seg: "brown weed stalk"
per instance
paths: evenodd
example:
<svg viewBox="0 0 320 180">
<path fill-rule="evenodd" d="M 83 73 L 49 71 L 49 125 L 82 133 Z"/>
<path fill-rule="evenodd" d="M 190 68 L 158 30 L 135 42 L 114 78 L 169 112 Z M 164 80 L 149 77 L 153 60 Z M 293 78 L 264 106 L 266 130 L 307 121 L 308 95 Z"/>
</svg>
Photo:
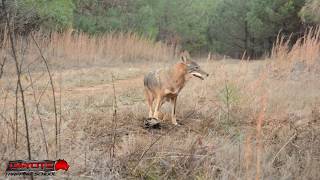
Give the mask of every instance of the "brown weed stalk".
<svg viewBox="0 0 320 180">
<path fill-rule="evenodd" d="M 284 71 L 290 71 L 294 63 L 299 62 L 304 63 L 310 67 L 310 66 L 314 65 L 316 61 L 320 61 L 320 27 L 316 27 L 310 29 L 300 38 L 291 46 L 290 44 L 291 38 L 286 40 L 283 36 L 278 35 L 277 39 L 272 49 L 271 55 L 271 59 L 275 60 L 274 66 L 278 68 L 279 70 Z"/>
</svg>

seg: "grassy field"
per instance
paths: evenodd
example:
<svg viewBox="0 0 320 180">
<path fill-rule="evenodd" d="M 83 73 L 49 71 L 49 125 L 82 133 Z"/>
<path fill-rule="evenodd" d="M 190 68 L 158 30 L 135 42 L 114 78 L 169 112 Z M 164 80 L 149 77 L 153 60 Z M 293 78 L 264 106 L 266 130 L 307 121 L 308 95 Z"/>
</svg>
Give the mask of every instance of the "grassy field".
<svg viewBox="0 0 320 180">
<path fill-rule="evenodd" d="M 202 81 L 193 77 L 187 84 L 178 97 L 177 116 L 181 126 L 172 126 L 170 120 L 170 110 L 167 104 L 162 108 L 163 118 L 160 129 L 143 129 L 143 122 L 148 113 L 143 94 L 143 75 L 153 69 L 169 66 L 179 61 L 178 57 L 173 57 L 171 48 L 161 44 L 153 44 L 148 40 L 132 35 L 113 35 L 97 38 L 91 38 L 83 34 L 75 37 L 70 33 L 56 34 L 50 39 L 36 37 L 52 71 L 59 124 L 59 136 L 55 137 L 55 118 L 52 93 L 47 73 L 36 48 L 31 42 L 18 41 L 17 47 L 19 51 L 22 73 L 30 135 L 32 159 L 56 159 L 55 153 L 58 148 L 58 157 L 70 163 L 69 172 L 58 172 L 57 177 L 91 179 L 95 178 L 134 179 L 316 179 L 320 176 L 320 82 L 320 55 L 319 30 L 309 34 L 289 52 L 286 43 L 279 39 L 270 58 L 256 61 L 228 59 L 220 60 L 195 59 L 210 76 Z M 8 159 L 27 159 L 26 135 L 20 94 L 16 105 L 16 78 L 9 48 L 1 48 L 0 58 L 8 58 L 3 76 L 0 80 L 0 120 L 0 171 L 2 176 Z M 58 137 L 58 147 L 54 142 Z"/>
</svg>

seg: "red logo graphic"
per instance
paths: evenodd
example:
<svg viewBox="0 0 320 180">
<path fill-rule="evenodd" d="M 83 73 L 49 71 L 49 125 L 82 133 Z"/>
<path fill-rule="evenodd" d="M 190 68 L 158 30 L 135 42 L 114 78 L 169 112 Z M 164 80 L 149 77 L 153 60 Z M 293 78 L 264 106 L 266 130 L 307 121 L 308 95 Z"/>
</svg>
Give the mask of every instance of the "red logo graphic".
<svg viewBox="0 0 320 180">
<path fill-rule="evenodd" d="M 63 170 L 67 171 L 69 167 L 69 165 L 63 158 L 62 160 L 60 159 L 56 161 L 55 164 L 55 170 L 57 171 L 61 169 L 62 170 Z"/>
<path fill-rule="evenodd" d="M 9 161 L 8 164 L 6 171 L 6 175 L 10 176 L 21 175 L 41 175 L 50 176 L 55 175 L 55 171 L 62 170 L 67 171 L 70 167 L 68 163 L 63 159 L 60 159 L 55 161 L 51 160 L 19 160 Z"/>
</svg>

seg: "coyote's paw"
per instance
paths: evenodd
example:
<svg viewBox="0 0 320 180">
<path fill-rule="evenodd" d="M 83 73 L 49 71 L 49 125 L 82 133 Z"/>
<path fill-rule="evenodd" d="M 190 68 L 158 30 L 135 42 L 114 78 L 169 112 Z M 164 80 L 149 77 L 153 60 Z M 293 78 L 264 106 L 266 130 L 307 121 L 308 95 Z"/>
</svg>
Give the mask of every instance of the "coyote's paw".
<svg viewBox="0 0 320 180">
<path fill-rule="evenodd" d="M 144 127 L 147 128 L 160 128 L 160 122 L 155 118 L 147 118 L 144 122 Z"/>
<path fill-rule="evenodd" d="M 172 118 L 172 124 L 176 126 L 180 126 L 180 125 L 177 121 L 175 117 L 173 120 Z"/>
</svg>

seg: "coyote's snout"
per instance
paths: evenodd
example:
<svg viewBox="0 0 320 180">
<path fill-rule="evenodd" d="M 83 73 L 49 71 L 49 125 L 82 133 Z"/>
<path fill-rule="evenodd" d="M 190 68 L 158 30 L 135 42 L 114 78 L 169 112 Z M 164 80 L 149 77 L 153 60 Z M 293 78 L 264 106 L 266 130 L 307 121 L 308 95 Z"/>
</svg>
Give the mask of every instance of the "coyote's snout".
<svg viewBox="0 0 320 180">
<path fill-rule="evenodd" d="M 176 118 L 176 105 L 177 97 L 179 93 L 184 86 L 187 80 L 187 76 L 192 75 L 203 80 L 205 76 L 206 77 L 210 75 L 202 70 L 199 65 L 195 62 L 190 60 L 186 54 L 183 54 L 181 57 L 182 62 L 177 63 L 173 67 L 165 69 L 161 69 L 148 73 L 144 78 L 145 94 L 146 98 L 149 108 L 149 116 L 154 118 L 159 119 L 159 110 L 164 102 L 169 101 L 172 103 L 172 123 L 177 125 Z M 152 106 L 155 99 L 155 106 L 154 113 Z"/>
</svg>

